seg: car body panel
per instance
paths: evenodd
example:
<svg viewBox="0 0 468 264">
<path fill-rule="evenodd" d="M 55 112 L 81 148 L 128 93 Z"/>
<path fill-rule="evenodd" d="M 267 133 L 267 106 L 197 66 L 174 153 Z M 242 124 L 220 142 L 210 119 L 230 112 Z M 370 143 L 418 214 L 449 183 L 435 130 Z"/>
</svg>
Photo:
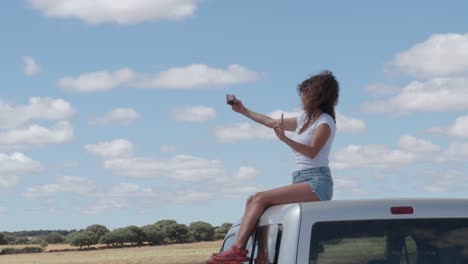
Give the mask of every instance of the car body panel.
<svg viewBox="0 0 468 264">
<path fill-rule="evenodd" d="M 313 224 L 317 222 L 330 221 L 362 220 L 377 219 L 405 219 L 428 218 L 468 218 L 468 199 L 383 199 L 379 200 L 354 200 L 332 201 L 301 203 L 302 214 L 302 218 L 299 237 L 297 263 L 308 263 L 309 259 L 309 252 L 312 228 Z M 414 208 L 414 214 L 402 214 L 396 215 L 391 213 L 391 207 L 407 207 L 407 205 Z"/>
<path fill-rule="evenodd" d="M 383 219 L 454 218 L 468 218 L 468 199 L 377 199 L 373 200 L 343 200 L 316 202 L 298 203 L 273 206 L 267 209 L 259 219 L 258 226 L 281 224 L 283 228 L 280 248 L 278 260 L 278 264 L 305 263 L 309 263 L 309 253 L 312 227 L 316 222 L 333 221 L 341 221 Z M 414 208 L 414 214 L 391 214 L 391 207 L 409 207 Z M 235 235 L 239 228 L 239 220 L 231 228 L 225 238 Z M 250 252 L 252 248 L 252 237 L 247 245 Z"/>
</svg>

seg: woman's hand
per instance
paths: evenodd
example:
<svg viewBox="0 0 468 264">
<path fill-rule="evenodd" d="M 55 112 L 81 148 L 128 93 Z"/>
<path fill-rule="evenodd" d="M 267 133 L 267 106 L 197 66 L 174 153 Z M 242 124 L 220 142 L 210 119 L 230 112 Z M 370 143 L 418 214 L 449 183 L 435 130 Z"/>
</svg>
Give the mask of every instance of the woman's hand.
<svg viewBox="0 0 468 264">
<path fill-rule="evenodd" d="M 277 123 L 273 128 L 278 138 L 282 141 L 284 141 L 285 138 L 287 138 L 285 134 L 284 125 L 283 116 L 283 112 L 281 116 L 280 122 Z"/>
<path fill-rule="evenodd" d="M 243 114 L 241 113 L 245 113 L 246 109 L 242 102 L 236 98 L 233 99 L 232 110 L 234 111 Z"/>
</svg>

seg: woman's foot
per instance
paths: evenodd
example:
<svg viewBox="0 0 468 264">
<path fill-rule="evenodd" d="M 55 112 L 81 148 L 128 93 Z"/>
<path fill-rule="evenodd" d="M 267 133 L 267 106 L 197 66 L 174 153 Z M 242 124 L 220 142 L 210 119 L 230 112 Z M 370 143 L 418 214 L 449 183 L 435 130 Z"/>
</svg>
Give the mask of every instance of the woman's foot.
<svg viewBox="0 0 468 264">
<path fill-rule="evenodd" d="M 250 258 L 247 256 L 248 252 L 247 250 L 243 249 L 239 249 L 237 246 L 233 245 L 229 250 L 219 253 L 214 253 L 214 254 L 210 256 L 206 263 L 209 264 L 221 263 L 228 264 L 240 264 L 244 262 L 249 261 Z"/>
</svg>

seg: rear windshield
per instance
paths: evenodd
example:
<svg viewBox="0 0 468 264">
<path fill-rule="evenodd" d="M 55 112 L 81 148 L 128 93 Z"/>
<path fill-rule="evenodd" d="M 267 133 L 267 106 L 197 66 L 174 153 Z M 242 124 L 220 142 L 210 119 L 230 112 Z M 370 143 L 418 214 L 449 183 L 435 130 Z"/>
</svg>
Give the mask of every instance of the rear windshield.
<svg viewBox="0 0 468 264">
<path fill-rule="evenodd" d="M 314 224 L 312 229 L 309 259 L 309 264 L 324 264 L 328 263 L 339 264 L 394 264 L 398 263 L 425 264 L 457 264 L 468 263 L 468 219 L 400 219 L 398 220 L 376 220 L 354 221 L 320 222 Z"/>
</svg>

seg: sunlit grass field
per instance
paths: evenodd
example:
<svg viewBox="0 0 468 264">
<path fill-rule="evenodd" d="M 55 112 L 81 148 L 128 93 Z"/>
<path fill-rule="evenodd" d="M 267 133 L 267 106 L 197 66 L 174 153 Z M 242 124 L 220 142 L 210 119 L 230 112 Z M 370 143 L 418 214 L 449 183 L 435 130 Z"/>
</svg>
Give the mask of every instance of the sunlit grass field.
<svg viewBox="0 0 468 264">
<path fill-rule="evenodd" d="M 204 263 L 210 254 L 218 251 L 223 241 L 214 241 L 212 242 L 203 242 L 187 244 L 168 245 L 158 246 L 148 246 L 144 247 L 96 250 L 86 251 L 54 252 L 47 253 L 29 254 L 0 255 L 0 264 L 60 264 L 64 263 L 83 264 L 109 264 L 113 263 L 118 264 L 191 264 Z M 56 249 L 71 248 L 69 245 L 50 245 L 46 250 Z"/>
</svg>

